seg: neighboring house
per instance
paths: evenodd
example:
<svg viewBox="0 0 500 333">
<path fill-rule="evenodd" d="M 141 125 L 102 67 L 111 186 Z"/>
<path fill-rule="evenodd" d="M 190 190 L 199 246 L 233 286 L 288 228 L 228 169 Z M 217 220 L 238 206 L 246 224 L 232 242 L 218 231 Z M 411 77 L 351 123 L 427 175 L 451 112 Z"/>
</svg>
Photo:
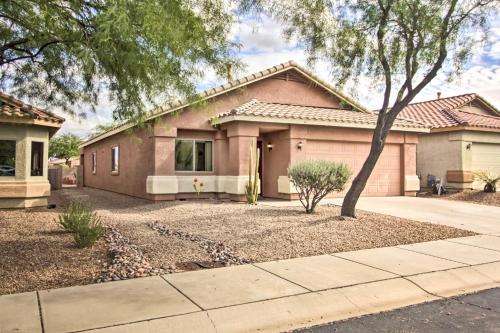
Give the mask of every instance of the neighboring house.
<svg viewBox="0 0 500 333">
<path fill-rule="evenodd" d="M 417 150 L 417 172 L 421 179 L 422 186 L 427 186 L 427 179 L 428 175 L 436 176 L 444 180 L 448 187 L 459 189 L 481 189 L 485 185 L 474 181 L 474 172 L 481 171 L 488 171 L 494 174 L 500 174 L 500 111 L 476 93 L 463 95 L 410 104 L 401 113 L 401 117 L 425 123 L 432 127 L 430 133 L 420 135 Z"/>
<path fill-rule="evenodd" d="M 49 159 L 49 167 L 54 166 L 62 166 L 75 167 L 80 165 L 80 156 L 74 156 L 69 159 L 69 164 L 66 164 L 66 159 L 53 158 Z"/>
<path fill-rule="evenodd" d="M 153 200 L 170 200 L 194 197 L 193 181 L 195 177 L 204 183 L 204 195 L 217 195 L 239 201 L 245 200 L 245 185 L 248 180 L 248 164 L 249 146 L 256 142 L 263 152 L 260 165 L 261 193 L 264 197 L 288 199 L 298 198 L 287 176 L 287 167 L 295 161 L 303 159 L 324 159 L 347 163 L 357 173 L 368 154 L 377 117 L 355 101 L 345 96 L 293 62 L 287 62 L 199 94 L 204 103 L 192 104 L 180 102 L 166 106 L 150 115 L 150 128 L 136 128 L 132 135 L 128 130 L 134 126 L 125 124 L 80 144 L 84 162 L 84 185 Z M 416 172 L 416 153 L 417 135 L 429 131 L 428 127 L 417 122 L 397 119 L 388 137 L 386 146 L 363 194 L 368 196 L 413 195 L 420 189 Z"/>
<path fill-rule="evenodd" d="M 62 125 L 64 119 L 46 111 L 36 108 L 10 96 L 0 93 L 0 208 L 20 208 L 47 205 L 47 198 L 50 194 L 50 186 L 48 180 L 47 164 L 48 158 L 48 141 Z"/>
</svg>

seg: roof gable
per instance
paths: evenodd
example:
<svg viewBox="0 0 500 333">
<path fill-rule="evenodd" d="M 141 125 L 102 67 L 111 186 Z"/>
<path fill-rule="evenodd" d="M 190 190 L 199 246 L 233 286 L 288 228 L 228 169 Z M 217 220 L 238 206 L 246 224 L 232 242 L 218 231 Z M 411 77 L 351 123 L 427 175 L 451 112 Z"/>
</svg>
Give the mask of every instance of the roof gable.
<svg viewBox="0 0 500 333">
<path fill-rule="evenodd" d="M 422 102 L 412 103 L 402 110 L 400 116 L 409 119 L 418 121 L 430 125 L 433 129 L 458 127 L 478 127 L 496 129 L 500 129 L 500 111 L 482 97 L 476 94 L 466 94 L 462 95 L 449 97 Z M 486 114 L 475 112 L 470 107 L 476 107 L 479 105 L 484 109 Z"/>
<path fill-rule="evenodd" d="M 151 120 L 188 107 L 196 102 L 208 100 L 216 97 L 244 87 L 256 82 L 269 78 L 284 76 L 288 75 L 287 79 L 299 81 L 307 81 L 319 87 L 340 100 L 342 104 L 351 107 L 354 111 L 358 111 L 364 113 L 371 113 L 369 110 L 351 98 L 338 91 L 333 87 L 293 61 L 289 61 L 229 82 L 225 84 L 204 91 L 196 95 L 194 99 L 195 102 L 178 100 L 167 104 L 150 112 L 146 117 L 146 121 Z M 82 147 L 135 126 L 135 124 L 129 123 L 125 123 L 111 130 L 89 140 L 81 144 Z"/>
</svg>

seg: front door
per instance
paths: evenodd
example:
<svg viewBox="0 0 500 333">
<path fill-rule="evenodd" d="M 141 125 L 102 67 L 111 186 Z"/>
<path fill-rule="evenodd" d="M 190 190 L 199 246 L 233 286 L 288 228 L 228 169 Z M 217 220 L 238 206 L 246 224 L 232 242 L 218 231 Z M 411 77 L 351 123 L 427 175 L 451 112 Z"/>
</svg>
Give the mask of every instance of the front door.
<svg viewBox="0 0 500 333">
<path fill-rule="evenodd" d="M 257 148 L 259 152 L 260 150 L 260 155 L 258 169 L 259 177 L 260 195 L 263 196 L 263 167 L 262 169 L 263 161 L 263 142 L 260 140 L 258 140 L 257 143 Z"/>
</svg>

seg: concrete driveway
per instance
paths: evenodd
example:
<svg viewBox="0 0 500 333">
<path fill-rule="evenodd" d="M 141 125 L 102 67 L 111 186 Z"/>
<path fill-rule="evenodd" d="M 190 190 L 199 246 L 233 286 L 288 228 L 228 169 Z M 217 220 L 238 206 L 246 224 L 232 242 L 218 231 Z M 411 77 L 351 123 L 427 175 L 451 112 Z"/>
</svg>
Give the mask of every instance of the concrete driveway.
<svg viewBox="0 0 500 333">
<path fill-rule="evenodd" d="M 471 231 L 483 234 L 491 234 L 500 233 L 500 207 L 481 205 L 464 202 L 438 199 L 413 197 L 362 197 L 358 202 L 357 209 L 399 217 L 424 222 L 446 225 Z M 343 198 L 328 200 L 332 203 L 341 205 Z"/>
</svg>

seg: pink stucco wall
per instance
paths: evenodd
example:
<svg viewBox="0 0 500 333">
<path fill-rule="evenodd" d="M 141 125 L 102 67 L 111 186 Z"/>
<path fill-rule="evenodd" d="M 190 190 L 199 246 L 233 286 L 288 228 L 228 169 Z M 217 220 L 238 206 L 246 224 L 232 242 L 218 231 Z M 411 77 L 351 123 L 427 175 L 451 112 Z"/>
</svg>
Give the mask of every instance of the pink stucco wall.
<svg viewBox="0 0 500 333">
<path fill-rule="evenodd" d="M 195 172 L 175 172 L 175 138 L 184 138 L 214 140 L 214 171 L 204 174 L 237 176 L 248 174 L 248 145 L 257 140 L 262 140 L 264 149 L 262 153 L 263 165 L 263 194 L 270 197 L 287 198 L 292 196 L 278 193 L 277 178 L 284 175 L 290 162 L 306 157 L 308 140 L 321 140 L 359 142 L 371 142 L 371 130 L 292 125 L 277 125 L 235 122 L 224 124 L 215 129 L 210 123 L 208 118 L 238 106 L 254 98 L 267 102 L 327 107 L 339 107 L 339 100 L 322 89 L 300 82 L 269 78 L 217 97 L 200 106 L 191 107 L 175 115 L 164 115 L 154 124 L 153 129 L 136 131 L 134 135 L 122 133 L 109 137 L 83 148 L 85 158 L 84 177 L 85 185 L 153 200 L 170 200 L 184 195 L 151 195 L 146 193 L 146 178 L 151 175 L 195 175 L 200 174 Z M 405 173 L 415 174 L 415 164 L 415 155 L 416 135 L 395 132 L 389 135 L 388 143 L 401 145 L 403 150 L 402 165 Z M 111 175 L 111 147 L 115 145 L 120 145 L 120 171 L 118 175 Z M 91 151 L 97 151 L 97 173 L 92 175 L 91 160 Z M 272 142 L 275 148 L 270 152 L 265 148 L 268 142 Z M 304 144 L 304 149 L 300 152 L 296 147 L 301 140 Z"/>
</svg>

